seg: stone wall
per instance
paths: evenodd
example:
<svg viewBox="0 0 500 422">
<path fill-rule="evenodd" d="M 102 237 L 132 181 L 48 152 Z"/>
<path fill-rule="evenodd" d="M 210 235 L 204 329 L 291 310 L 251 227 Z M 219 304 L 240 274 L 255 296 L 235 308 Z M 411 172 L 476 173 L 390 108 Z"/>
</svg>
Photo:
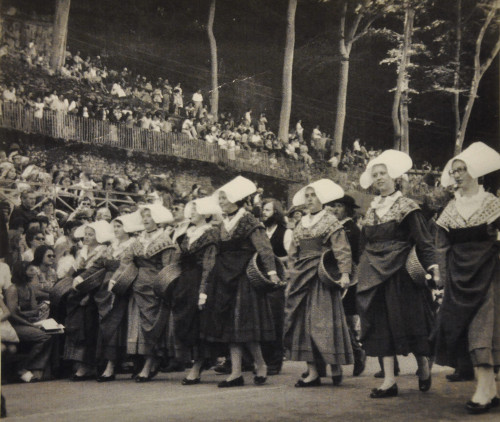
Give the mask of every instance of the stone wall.
<svg viewBox="0 0 500 422">
<path fill-rule="evenodd" d="M 1 128 L 0 133 L 0 139 L 4 148 L 8 149 L 8 145 L 14 142 L 20 145 L 35 164 L 50 168 L 53 164 L 60 165 L 65 161 L 72 163 L 73 168 L 83 171 L 89 171 L 95 180 L 100 180 L 103 175 L 127 176 L 136 182 L 145 176 L 164 175 L 174 178 L 179 193 L 189 191 L 194 183 L 211 192 L 239 174 L 235 170 L 210 163 L 131 151 L 108 147 L 88 145 L 74 142 L 70 142 L 37 135 L 31 135 Z M 272 195 L 287 203 L 289 186 L 285 181 L 251 173 L 242 173 L 242 175 L 249 178 L 264 188 L 266 195 Z"/>
</svg>

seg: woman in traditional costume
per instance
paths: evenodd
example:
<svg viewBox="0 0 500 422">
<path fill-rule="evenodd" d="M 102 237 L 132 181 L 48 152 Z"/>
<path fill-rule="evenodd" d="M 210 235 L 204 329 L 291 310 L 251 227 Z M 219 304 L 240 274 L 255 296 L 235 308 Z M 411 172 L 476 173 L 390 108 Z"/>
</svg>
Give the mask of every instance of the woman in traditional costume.
<svg viewBox="0 0 500 422">
<path fill-rule="evenodd" d="M 112 276 L 119 267 L 125 252 L 131 245 L 134 239 L 128 234 L 141 228 L 133 225 L 130 214 L 114 219 L 112 225 L 114 237 L 105 254 L 94 262 L 92 266 L 75 279 L 78 288 L 83 288 L 92 290 L 98 313 L 98 326 L 96 358 L 97 362 L 106 361 L 106 366 L 104 372 L 96 378 L 98 382 L 114 381 L 114 368 L 120 349 L 119 341 L 126 315 L 129 296 L 116 294 L 111 291 L 112 286 L 109 282 Z"/>
<path fill-rule="evenodd" d="M 341 295 L 343 288 L 349 287 L 352 268 L 351 248 L 343 228 L 330 207 L 323 207 L 326 203 L 342 197 L 344 193 L 341 187 L 329 179 L 322 179 L 306 186 L 297 192 L 293 199 L 293 206 L 305 205 L 308 212 L 295 227 L 289 255 L 293 263 L 290 273 L 291 280 L 287 290 L 285 306 L 285 327 L 284 331 L 285 347 L 289 350 L 290 360 L 307 362 L 307 372 L 296 382 L 295 387 L 311 387 L 321 385 L 321 378 L 326 364 L 331 365 L 333 385 L 340 385 L 342 378 L 341 365 L 353 364 L 353 355 Z M 324 255 L 328 250 L 332 250 L 338 271 L 337 283 L 320 278 L 320 266 Z"/>
<path fill-rule="evenodd" d="M 422 213 L 418 205 L 412 200 L 403 196 L 396 188 L 395 181 L 412 167 L 412 160 L 407 154 L 394 150 L 387 150 L 369 162 L 360 179 L 361 186 L 367 190 L 372 184 L 381 193 L 372 202 L 365 216 L 361 242 L 364 247 L 358 268 L 357 307 L 361 320 L 361 341 L 368 356 L 383 357 L 384 381 L 380 387 L 371 391 L 370 398 L 392 397 L 398 395 L 398 389 L 394 375 L 394 355 L 414 354 L 418 363 L 419 388 L 421 392 L 429 391 L 431 384 L 431 377 L 429 359 L 431 352 L 429 337 L 434 320 L 429 297 L 430 293 L 425 278 L 421 284 L 417 284 L 409 273 L 407 262 L 413 246 L 423 267 L 421 272 L 432 271 L 435 280 L 439 280 L 439 273 L 435 258 L 435 248 Z"/>
<path fill-rule="evenodd" d="M 188 363 L 194 358 L 194 364 L 186 377 L 182 381 L 182 385 L 192 385 L 200 383 L 200 376 L 204 361 L 207 356 L 200 339 L 200 320 L 207 297 L 207 279 L 215 264 L 219 240 L 219 228 L 212 225 L 211 221 L 214 215 L 222 216 L 222 211 L 214 197 L 207 197 L 189 202 L 184 209 L 184 216 L 191 222 L 185 234 L 178 239 L 181 252 L 180 263 L 180 275 L 173 288 L 171 305 L 172 309 L 174 333 L 175 338 L 180 344 L 186 355 L 183 360 Z"/>
<path fill-rule="evenodd" d="M 88 290 L 82 291 L 77 288 L 81 279 L 77 276 L 90 268 L 97 260 L 105 254 L 109 243 L 113 239 L 113 235 L 110 224 L 102 220 L 81 226 L 75 232 L 75 238 L 83 238 L 83 247 L 77 253 L 73 276 L 73 288 L 67 297 L 65 328 L 66 338 L 64 350 L 64 359 L 77 362 L 77 370 L 71 378 L 72 381 L 81 381 L 93 378 L 93 367 L 95 363 L 95 350 L 97 339 L 97 307 L 92 294 Z"/>
<path fill-rule="evenodd" d="M 355 210 L 359 207 L 352 196 L 345 195 L 341 198 L 337 199 L 329 204 L 332 208 L 333 212 L 343 227 L 350 245 L 353 265 L 353 269 L 359 264 L 360 250 L 360 240 L 361 232 L 357 224 L 353 219 L 355 215 Z M 351 339 L 351 345 L 353 349 L 354 357 L 354 361 L 353 376 L 359 376 L 365 370 L 366 355 L 359 340 L 359 316 L 357 312 L 356 305 L 357 277 L 353 284 L 352 282 L 342 300 Z"/>
<path fill-rule="evenodd" d="M 119 276 L 131 264 L 137 268 L 138 272 L 131 288 L 131 299 L 129 307 L 129 317 L 127 331 L 127 354 L 143 356 L 145 360 L 141 370 L 135 377 L 135 382 L 143 382 L 150 381 L 158 371 L 156 357 L 160 352 L 160 341 L 165 334 L 168 317 L 168 309 L 164 301 L 155 294 L 154 287 L 155 278 L 164 267 L 178 260 L 178 252 L 167 231 L 159 225 L 173 223 L 173 216 L 169 210 L 158 204 L 142 206 L 135 214 L 136 218 L 140 218 L 144 229 L 122 256 L 120 267 L 111 279 L 112 290 L 116 292 L 119 285 Z"/>
<path fill-rule="evenodd" d="M 267 368 L 261 352 L 260 341 L 274 341 L 275 333 L 270 306 L 265 292 L 257 290 L 251 283 L 246 269 L 257 251 L 264 268 L 263 273 L 267 274 L 272 284 L 279 285 L 280 281 L 276 271 L 275 259 L 269 239 L 266 235 L 264 227 L 254 216 L 245 209 L 245 200 L 257 190 L 255 184 L 241 176 L 239 176 L 220 188 L 215 195 L 225 216 L 220 227 L 220 245 L 215 264 L 208 281 L 207 300 L 203 319 L 202 338 L 210 342 L 229 346 L 231 359 L 231 372 L 228 378 L 218 384 L 219 388 L 242 386 L 244 382 L 242 374 L 242 357 L 244 345 L 248 348 L 254 359 L 256 375 L 253 382 L 257 385 L 263 385 L 267 379 Z"/>
<path fill-rule="evenodd" d="M 456 367 L 461 356 L 469 354 L 476 373 L 477 381 L 475 393 L 466 405 L 467 412 L 474 414 L 485 413 L 500 403 L 497 393 L 494 368 L 500 366 L 500 267 L 498 237 L 500 226 L 500 199 L 485 191 L 478 178 L 493 171 L 500 169 L 500 154 L 491 148 L 480 142 L 476 142 L 447 163 L 441 177 L 442 186 L 456 185 L 457 190 L 454 197 L 442 212 L 436 223 L 439 228 L 437 240 L 438 250 L 446 252 L 443 302 L 438 312 L 436 362 L 441 365 Z"/>
</svg>

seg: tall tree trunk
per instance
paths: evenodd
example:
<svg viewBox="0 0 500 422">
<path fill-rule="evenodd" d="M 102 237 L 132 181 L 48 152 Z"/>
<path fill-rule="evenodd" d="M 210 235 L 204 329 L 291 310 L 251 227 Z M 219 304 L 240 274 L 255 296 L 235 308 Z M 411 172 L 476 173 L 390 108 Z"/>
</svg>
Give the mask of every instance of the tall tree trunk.
<svg viewBox="0 0 500 422">
<path fill-rule="evenodd" d="M 218 69 L 217 46 L 215 37 L 213 31 L 214 18 L 215 16 L 216 0 L 211 0 L 209 12 L 208 22 L 207 29 L 210 46 L 211 60 L 211 112 L 213 115 L 216 122 L 218 119 L 218 105 L 219 99 L 218 76 Z"/>
<path fill-rule="evenodd" d="M 497 6 L 491 8 L 482 26 L 475 44 L 474 71 L 465 110 L 457 137 L 455 143 L 455 155 L 461 152 L 467 127 L 475 100 L 481 78 L 489 67 L 494 59 L 500 51 L 500 39 L 498 39 L 482 66 L 480 61 L 482 42 L 487 29 L 495 16 L 498 9 Z"/>
<path fill-rule="evenodd" d="M 339 79 L 339 84 L 337 96 L 336 118 L 333 142 L 333 152 L 341 152 L 342 150 L 343 135 L 345 123 L 347 94 L 349 71 L 349 56 L 345 57 L 343 56 L 341 59 Z"/>
<path fill-rule="evenodd" d="M 349 70 L 349 59 L 352 42 L 346 42 L 346 20 L 348 1 L 344 0 L 344 2 L 340 18 L 340 28 L 339 50 L 341 58 L 339 80 L 339 84 L 337 96 L 336 119 L 333 140 L 333 148 L 332 153 L 337 152 L 341 153 L 346 113 L 346 105 Z"/>
<path fill-rule="evenodd" d="M 279 126 L 278 138 L 284 142 L 288 142 L 288 138 L 292 101 L 292 77 L 295 37 L 295 17 L 297 4 L 297 0 L 289 0 L 287 15 L 287 28 L 285 49 L 283 70 L 282 93 L 282 101 Z"/>
<path fill-rule="evenodd" d="M 401 136 L 402 130 L 399 115 L 402 94 L 405 83 L 407 65 L 409 52 L 411 45 L 411 36 L 415 11 L 411 7 L 407 6 L 405 13 L 404 30 L 404 34 L 402 47 L 402 53 L 398 69 L 398 75 L 396 89 L 393 102 L 392 113 L 392 118 L 394 130 L 394 149 L 401 149 Z"/>
<path fill-rule="evenodd" d="M 410 149 L 409 147 L 410 143 L 409 138 L 409 117 L 408 106 L 409 100 L 408 91 L 406 88 L 402 93 L 400 105 L 401 132 L 401 137 L 400 150 L 408 154 Z"/>
<path fill-rule="evenodd" d="M 454 90 L 453 104 L 453 108 L 455 120 L 455 141 L 459 136 L 460 127 L 461 123 L 460 112 L 460 83 L 461 43 L 462 39 L 461 22 L 461 8 L 462 0 L 457 0 L 456 32 L 455 58 L 454 75 L 453 92 Z"/>
<path fill-rule="evenodd" d="M 56 7 L 53 30 L 50 65 L 53 70 L 58 70 L 64 65 L 65 56 L 67 30 L 70 6 L 71 0 L 56 0 Z"/>
</svg>

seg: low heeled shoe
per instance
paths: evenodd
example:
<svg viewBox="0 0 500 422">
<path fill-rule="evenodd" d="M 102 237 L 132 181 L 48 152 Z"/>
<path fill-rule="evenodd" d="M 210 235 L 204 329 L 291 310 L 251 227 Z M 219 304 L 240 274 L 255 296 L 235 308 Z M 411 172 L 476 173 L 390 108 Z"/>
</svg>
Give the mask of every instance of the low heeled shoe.
<svg viewBox="0 0 500 422">
<path fill-rule="evenodd" d="M 244 380 L 243 376 L 241 376 L 239 377 L 229 381 L 225 380 L 219 383 L 218 384 L 218 388 L 226 388 L 235 387 L 244 386 Z"/>
<path fill-rule="evenodd" d="M 192 379 L 184 378 L 181 383 L 183 385 L 195 385 L 200 384 L 201 380 L 201 379 L 199 376 L 198 378 Z"/>
<path fill-rule="evenodd" d="M 431 388 L 432 382 L 432 377 L 430 373 L 428 379 L 424 380 L 420 380 L 419 378 L 418 382 L 419 390 L 422 392 L 426 392 Z"/>
<path fill-rule="evenodd" d="M 305 382 L 303 379 L 300 379 L 296 382 L 295 387 L 299 388 L 314 387 L 321 386 L 321 381 L 320 377 L 317 377 L 317 378 L 309 382 Z"/>
<path fill-rule="evenodd" d="M 262 385 L 266 383 L 267 379 L 267 377 L 261 376 L 255 376 L 254 379 L 254 384 L 257 385 Z"/>
<path fill-rule="evenodd" d="M 389 389 L 373 389 L 370 395 L 370 398 L 374 398 L 376 399 L 383 398 L 396 397 L 398 394 L 398 389 L 397 384 L 392 385 Z"/>
</svg>

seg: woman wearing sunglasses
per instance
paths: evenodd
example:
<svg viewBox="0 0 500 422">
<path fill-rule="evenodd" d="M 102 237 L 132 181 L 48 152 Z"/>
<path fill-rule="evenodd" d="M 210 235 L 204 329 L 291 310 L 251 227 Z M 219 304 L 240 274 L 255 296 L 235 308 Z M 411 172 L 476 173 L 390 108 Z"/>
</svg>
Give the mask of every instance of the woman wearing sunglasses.
<svg viewBox="0 0 500 422">
<path fill-rule="evenodd" d="M 466 403 L 466 410 L 472 414 L 484 413 L 500 404 L 497 394 L 494 367 L 500 366 L 500 267 L 498 237 L 500 226 L 500 199 L 485 191 L 477 178 L 494 171 L 500 169 L 500 154 L 491 148 L 480 142 L 476 142 L 448 162 L 441 177 L 442 186 L 456 185 L 455 197 L 446 207 L 436 222 L 439 228 L 438 235 L 438 249 L 446 253 L 444 293 L 443 301 L 438 315 L 436 363 L 457 368 L 458 361 L 468 353 L 475 369 L 477 381 L 476 388 L 471 400 Z"/>
</svg>

